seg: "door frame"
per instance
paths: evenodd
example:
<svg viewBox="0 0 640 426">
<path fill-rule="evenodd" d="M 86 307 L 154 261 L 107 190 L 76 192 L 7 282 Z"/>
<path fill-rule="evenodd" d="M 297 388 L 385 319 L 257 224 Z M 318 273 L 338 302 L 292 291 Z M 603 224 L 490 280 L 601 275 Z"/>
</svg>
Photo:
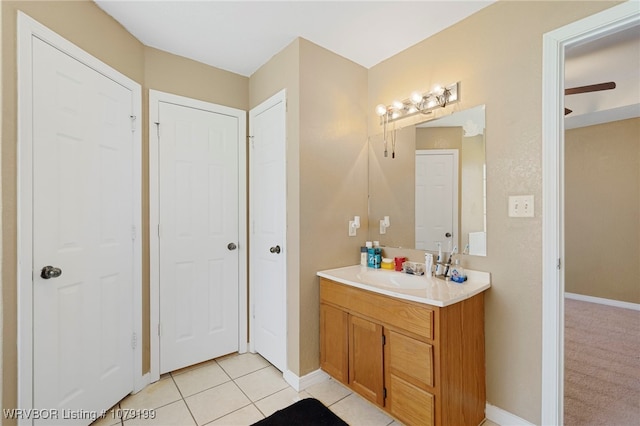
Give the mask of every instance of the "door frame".
<svg viewBox="0 0 640 426">
<path fill-rule="evenodd" d="M 430 155 L 453 155 L 453 180 L 452 184 L 453 194 L 452 207 L 453 213 L 452 222 L 452 231 L 453 235 L 451 248 L 456 245 L 456 241 L 463 243 L 459 236 L 459 199 L 460 195 L 459 186 L 459 175 L 460 171 L 459 156 L 459 149 L 424 149 L 415 151 L 415 156 Z M 458 246 L 458 251 L 462 253 L 462 248 Z M 443 251 L 447 251 L 445 247 L 442 247 Z"/>
<path fill-rule="evenodd" d="M 562 424 L 564 412 L 564 297 L 565 288 L 563 263 L 564 255 L 564 72 L 565 47 L 592 40 L 615 32 L 637 23 L 640 19 L 637 2 L 629 1 L 547 33 L 543 35 L 542 106 L 542 173 L 543 183 L 542 232 L 542 265 L 543 269 L 542 296 L 542 373 L 541 424 Z"/>
<path fill-rule="evenodd" d="M 33 120 L 32 82 L 33 72 L 32 49 L 32 37 L 38 38 L 126 88 L 132 92 L 132 107 L 134 115 L 132 121 L 133 143 L 132 151 L 133 183 L 133 209 L 132 214 L 134 219 L 133 270 L 133 330 L 137 343 L 133 351 L 133 392 L 137 392 L 147 384 L 146 377 L 142 372 L 142 267 L 141 152 L 142 140 L 141 123 L 142 119 L 141 96 L 141 86 L 137 83 L 78 47 L 22 12 L 18 10 L 17 23 L 18 101 L 17 168 L 17 283 L 18 305 L 18 407 L 23 408 L 33 407 L 33 311 L 32 307 L 33 295 L 33 206 L 32 202 L 33 190 L 33 134 L 32 130 Z M 19 423 L 27 424 L 26 419 Z"/>
<path fill-rule="evenodd" d="M 154 382 L 160 379 L 160 340 L 159 332 L 160 310 L 160 291 L 159 274 L 160 266 L 159 251 L 160 247 L 159 232 L 159 155 L 158 124 L 159 102 L 165 102 L 230 116 L 238 118 L 238 234 L 238 284 L 239 288 L 238 299 L 238 352 L 243 353 L 247 351 L 247 318 L 248 314 L 247 299 L 247 273 L 248 245 L 246 223 L 247 225 L 247 164 L 246 131 L 247 112 L 242 110 L 160 91 L 156 90 L 149 90 L 149 202 L 150 217 L 149 224 L 150 246 L 150 349 L 151 353 L 150 364 L 150 381 Z"/>
<path fill-rule="evenodd" d="M 285 157 L 287 153 L 287 130 L 286 125 L 287 103 L 286 89 L 282 89 L 249 111 L 249 138 L 253 138 L 253 124 L 251 118 L 271 108 L 280 103 L 285 105 L 285 132 Z M 255 342 L 255 301 L 254 297 L 255 293 L 255 280 L 251 279 L 255 273 L 259 273 L 253 268 L 249 267 L 250 274 L 249 285 L 249 302 L 252 312 L 249 319 L 249 332 L 250 334 L 249 347 L 250 352 L 256 353 Z M 288 214 L 285 207 L 285 234 L 283 237 L 285 248 L 284 252 L 285 256 L 284 260 L 285 264 L 284 270 L 285 292 L 285 298 L 288 298 L 289 271 L 288 268 L 288 254 L 292 250 L 287 250 L 289 242 L 287 238 Z M 285 305 L 287 308 L 284 313 L 285 317 L 285 368 L 283 372 L 286 375 L 288 371 L 288 347 L 289 343 L 288 334 L 288 321 L 289 317 L 288 306 L 285 299 Z M 249 173 L 253 173 L 253 156 L 249 155 Z M 250 211 L 249 220 L 251 224 L 254 220 L 253 211 Z M 249 197 L 251 200 L 253 188 L 249 184 Z M 285 166 L 285 182 L 288 182 L 288 173 Z M 285 158 L 285 165 L 289 163 Z M 285 195 L 285 205 L 287 196 Z M 284 193 L 287 194 L 286 188 Z"/>
</svg>

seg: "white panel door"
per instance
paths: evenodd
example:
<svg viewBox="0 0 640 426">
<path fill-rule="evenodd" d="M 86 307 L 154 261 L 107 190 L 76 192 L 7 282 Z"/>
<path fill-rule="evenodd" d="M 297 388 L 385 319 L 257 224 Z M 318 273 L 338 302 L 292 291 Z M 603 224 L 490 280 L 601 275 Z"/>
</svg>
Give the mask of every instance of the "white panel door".
<svg viewBox="0 0 640 426">
<path fill-rule="evenodd" d="M 284 94 L 280 93 L 252 110 L 250 114 L 251 137 L 250 158 L 250 216 L 251 220 L 250 243 L 250 279 L 252 291 L 253 315 L 252 322 L 254 350 L 259 353 L 278 369 L 284 372 L 286 365 L 286 250 L 284 245 L 286 238 L 286 157 L 285 101 Z"/>
<path fill-rule="evenodd" d="M 107 409 L 133 390 L 133 239 L 133 139 L 131 119 L 132 92 L 37 38 L 33 38 L 33 371 L 33 407 L 71 411 Z M 44 424 L 89 424 L 91 419 L 68 419 L 59 411 L 59 418 L 43 420 Z M 46 266 L 59 268 L 62 275 L 41 277 L 41 269 Z"/>
<path fill-rule="evenodd" d="M 239 262 L 237 246 L 239 237 L 238 208 L 238 118 L 213 112 L 166 102 L 159 102 L 159 175 L 160 271 L 159 275 L 160 295 L 160 373 L 171 371 L 233 352 L 238 351 L 238 301 L 239 287 L 238 268 Z"/>
<path fill-rule="evenodd" d="M 438 242 L 442 244 L 442 250 L 451 251 L 453 242 L 457 235 L 457 159 L 453 152 L 426 151 L 416 151 L 416 173 L 415 214 L 416 234 L 415 248 L 434 251 L 438 249 Z"/>
</svg>

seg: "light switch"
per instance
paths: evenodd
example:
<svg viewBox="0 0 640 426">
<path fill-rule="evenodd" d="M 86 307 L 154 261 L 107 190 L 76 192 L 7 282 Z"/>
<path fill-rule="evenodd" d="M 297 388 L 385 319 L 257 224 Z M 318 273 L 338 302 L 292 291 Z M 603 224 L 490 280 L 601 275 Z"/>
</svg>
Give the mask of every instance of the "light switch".
<svg viewBox="0 0 640 426">
<path fill-rule="evenodd" d="M 519 196 L 509 196 L 509 217 L 534 217 L 534 195 L 521 195 Z"/>
</svg>

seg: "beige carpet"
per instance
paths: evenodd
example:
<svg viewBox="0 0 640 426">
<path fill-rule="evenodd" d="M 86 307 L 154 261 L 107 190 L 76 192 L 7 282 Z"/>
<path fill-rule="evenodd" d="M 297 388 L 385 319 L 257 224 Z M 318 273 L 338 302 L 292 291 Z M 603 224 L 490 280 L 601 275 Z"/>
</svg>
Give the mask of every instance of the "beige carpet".
<svg viewBox="0 0 640 426">
<path fill-rule="evenodd" d="M 609 425 L 615 426 L 640 425 L 640 311 L 637 311 L 570 299 L 565 299 L 565 383 L 564 418 L 566 426 L 596 425 L 600 426 Z"/>
</svg>

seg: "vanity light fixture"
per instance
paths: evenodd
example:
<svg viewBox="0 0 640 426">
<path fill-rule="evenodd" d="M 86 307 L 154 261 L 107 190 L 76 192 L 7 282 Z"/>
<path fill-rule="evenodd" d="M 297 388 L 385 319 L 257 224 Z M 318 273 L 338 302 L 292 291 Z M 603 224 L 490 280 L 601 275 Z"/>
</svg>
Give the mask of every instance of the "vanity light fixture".
<svg viewBox="0 0 640 426">
<path fill-rule="evenodd" d="M 389 123 L 399 119 L 408 117 L 418 113 L 427 114 L 431 113 L 434 109 L 447 107 L 445 106 L 459 101 L 459 82 L 443 87 L 438 86 L 429 92 L 425 93 L 414 92 L 409 98 L 402 101 L 395 101 L 391 104 L 387 106 L 380 104 L 375 109 L 376 113 L 380 118 L 381 123 L 385 126 L 384 132 L 386 142 L 386 125 Z"/>
<path fill-rule="evenodd" d="M 350 236 L 356 236 L 357 232 L 356 230 L 361 227 L 360 226 L 360 216 L 354 216 L 354 219 L 349 221 L 349 225 L 348 234 Z"/>
<path fill-rule="evenodd" d="M 380 220 L 380 228 L 379 233 L 381 234 L 385 234 L 388 227 L 390 227 L 390 220 L 389 216 L 384 216 L 384 219 Z"/>
</svg>

